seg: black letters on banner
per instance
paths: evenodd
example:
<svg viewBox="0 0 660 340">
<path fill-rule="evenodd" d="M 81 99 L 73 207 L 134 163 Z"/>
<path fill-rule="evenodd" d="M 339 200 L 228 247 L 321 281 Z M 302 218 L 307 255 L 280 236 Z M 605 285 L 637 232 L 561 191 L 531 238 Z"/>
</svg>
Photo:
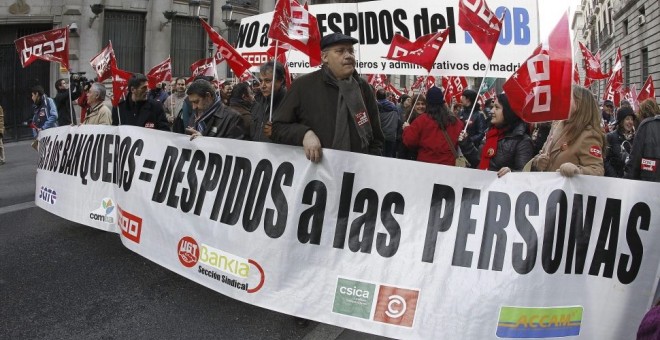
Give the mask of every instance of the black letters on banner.
<svg viewBox="0 0 660 340">
<path fill-rule="evenodd" d="M 378 210 L 378 195 L 374 190 L 366 188 L 359 191 L 355 199 L 353 212 L 363 212 L 364 214 L 358 217 L 351 223 L 351 227 L 349 235 L 349 249 L 354 252 L 360 251 L 364 253 L 370 253 L 374 236 Z M 359 238 L 362 233 L 362 239 Z"/>
<path fill-rule="evenodd" d="M 346 237 L 346 232 L 348 223 L 348 219 L 352 196 L 353 186 L 355 174 L 354 173 L 344 172 L 342 183 L 342 189 L 341 189 L 339 206 L 335 231 L 335 235 L 333 243 L 333 247 L 336 248 L 343 249 Z"/>
<path fill-rule="evenodd" d="M 638 222 L 640 230 L 649 231 L 651 212 L 649 206 L 642 202 L 638 202 L 631 210 L 628 221 L 626 231 L 626 239 L 632 255 L 621 254 L 617 271 L 617 275 L 620 282 L 624 284 L 628 284 L 634 281 L 639 271 L 641 265 L 643 252 L 643 245 L 637 230 Z M 630 269 L 627 268 L 630 261 Z"/>
<path fill-rule="evenodd" d="M 251 232 L 255 231 L 258 227 L 261 221 L 268 192 L 273 174 L 273 168 L 271 163 L 268 159 L 263 159 L 256 165 L 255 169 L 248 193 L 242 220 L 244 230 Z M 274 233 L 269 237 L 276 238 L 282 235 L 281 234 Z M 269 229 L 265 233 L 272 232 L 275 230 Z M 284 228 L 280 231 L 283 232 Z"/>
<path fill-rule="evenodd" d="M 527 217 L 526 207 L 529 207 L 529 216 L 539 216 L 539 201 L 536 195 L 531 192 L 527 191 L 520 194 L 516 202 L 515 213 L 515 218 L 516 228 L 525 242 L 526 246 L 522 243 L 514 242 L 512 248 L 512 264 L 515 271 L 520 274 L 528 274 L 535 266 L 538 249 L 538 237 L 533 226 Z M 527 250 L 523 257 L 523 247 Z"/>
<path fill-rule="evenodd" d="M 507 237 L 505 229 L 509 223 L 511 214 L 511 199 L 506 193 L 493 191 L 489 192 L 484 227 L 477 268 L 480 269 L 489 269 L 491 254 L 494 238 L 496 237 L 495 250 L 492 269 L 498 271 L 502 271 L 506 249 L 506 243 Z M 500 218 L 497 220 L 498 214 Z"/>
<path fill-rule="evenodd" d="M 573 269 L 573 257 L 575 254 L 575 274 L 582 274 L 584 269 L 593 223 L 596 203 L 596 197 L 592 196 L 588 196 L 586 214 L 583 213 L 583 195 L 577 194 L 574 195 L 569 236 L 567 247 L 565 274 L 571 274 Z"/>
<path fill-rule="evenodd" d="M 455 199 L 455 193 L 452 187 L 446 185 L 434 184 L 429 215 L 423 252 L 422 261 L 430 263 L 434 261 L 435 250 L 437 242 L 438 233 L 447 231 L 451 226 L 451 222 L 453 218 Z M 444 214 L 441 213 L 444 206 Z"/>
<path fill-rule="evenodd" d="M 206 196 L 206 193 L 214 190 L 218 184 L 218 181 L 220 177 L 222 164 L 222 157 L 215 153 L 210 153 L 208 156 L 208 164 L 200 186 L 200 188 L 196 202 L 194 212 L 195 215 L 200 216 Z"/>
<path fill-rule="evenodd" d="M 284 162 L 277 168 L 272 184 L 271 191 L 271 195 L 276 211 L 270 208 L 266 209 L 266 212 L 264 220 L 264 226 L 265 232 L 269 237 L 276 238 L 282 235 L 284 232 L 288 218 L 288 204 L 285 196 L 282 190 L 282 185 L 285 186 L 291 187 L 293 181 L 294 171 L 293 163 L 288 162 Z M 277 218 L 275 221 L 275 214 L 277 214 Z"/>
<path fill-rule="evenodd" d="M 401 235 L 401 229 L 399 224 L 393 216 L 392 213 L 392 207 L 394 208 L 393 213 L 400 215 L 404 214 L 405 202 L 403 196 L 397 192 L 391 192 L 385 195 L 381 209 L 381 220 L 388 234 L 382 233 L 377 233 L 376 247 L 379 254 L 384 257 L 392 257 L 397 251 L 399 246 Z M 389 245 L 387 242 L 388 235 L 390 239 Z"/>
<path fill-rule="evenodd" d="M 612 278 L 614 270 L 617 252 L 617 246 L 619 234 L 619 228 L 621 212 L 621 200 L 608 198 L 606 202 L 602 223 L 590 269 L 588 275 L 598 276 L 600 272 L 600 268 L 604 265 L 604 270 L 603 277 Z"/>
<path fill-rule="evenodd" d="M 308 205 L 312 205 L 311 207 L 302 212 L 299 219 L 297 235 L 299 242 L 303 243 L 320 244 L 326 204 L 327 196 L 327 190 L 325 185 L 322 181 L 314 180 L 307 184 L 303 192 L 302 203 Z M 315 195 L 315 201 L 311 202 Z"/>
<path fill-rule="evenodd" d="M 473 252 L 466 250 L 468 235 L 475 233 L 476 225 L 476 219 L 470 218 L 473 206 L 479 204 L 480 195 L 480 191 L 475 189 L 465 188 L 463 190 L 459 215 L 457 234 L 455 241 L 455 245 L 453 253 L 452 264 L 453 266 L 470 267 L 471 265 Z"/>
<path fill-rule="evenodd" d="M 198 187 L 197 170 L 203 170 L 206 164 L 206 159 L 203 151 L 199 150 L 196 150 L 193 155 L 192 158 L 187 175 L 188 188 L 182 188 L 181 197 L 181 210 L 186 213 L 190 211 L 193 207 L 195 203 Z"/>
<path fill-rule="evenodd" d="M 236 157 L 236 159 L 231 181 L 227 193 L 221 217 L 220 222 L 230 225 L 235 225 L 238 221 L 243 205 L 245 197 L 243 194 L 246 190 L 249 183 L 252 170 L 251 164 L 249 159 L 241 157 Z"/>
<path fill-rule="evenodd" d="M 564 243 L 567 218 L 567 198 L 565 192 L 559 189 L 553 191 L 550 195 L 547 202 L 544 231 L 542 250 L 542 266 L 547 273 L 551 274 L 555 273 L 558 269 L 562 259 L 563 247 Z M 556 245 L 555 242 L 555 234 L 556 236 Z"/>
</svg>

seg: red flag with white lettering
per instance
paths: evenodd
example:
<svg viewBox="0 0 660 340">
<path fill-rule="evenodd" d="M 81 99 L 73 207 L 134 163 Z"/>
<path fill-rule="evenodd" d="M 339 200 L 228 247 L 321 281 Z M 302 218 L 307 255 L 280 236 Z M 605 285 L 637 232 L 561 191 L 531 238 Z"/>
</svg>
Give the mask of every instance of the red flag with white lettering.
<svg viewBox="0 0 660 340">
<path fill-rule="evenodd" d="M 204 58 L 206 59 L 201 59 L 193 63 L 190 67 L 192 78 L 202 75 L 205 76 L 209 76 L 216 77 L 216 62 L 215 58 Z"/>
<path fill-rule="evenodd" d="M 603 100 L 609 100 L 613 101 L 615 106 L 619 108 L 620 102 L 620 93 L 622 90 L 623 81 L 622 70 L 622 60 L 621 51 L 618 47 L 614 66 L 612 68 L 612 72 L 608 80 L 603 96 Z"/>
<path fill-rule="evenodd" d="M 437 32 L 419 37 L 416 41 L 412 42 L 401 35 L 397 33 L 392 40 L 386 59 L 406 62 L 418 65 L 430 72 L 441 49 L 447 39 L 449 33 L 449 29 L 445 29 Z"/>
<path fill-rule="evenodd" d="M 171 58 L 168 58 L 159 64 L 155 66 L 149 71 L 147 75 L 148 81 L 148 85 L 149 89 L 155 88 L 157 84 L 166 81 L 172 81 L 172 71 Z"/>
<path fill-rule="evenodd" d="M 411 90 L 413 90 L 413 91 L 419 88 L 424 84 L 425 78 L 424 76 L 418 76 L 415 80 L 415 81 L 411 86 Z"/>
<path fill-rule="evenodd" d="M 598 80 L 608 78 L 609 76 L 608 74 L 604 74 L 601 69 L 600 52 L 599 52 L 594 56 L 582 42 L 579 42 L 579 46 L 584 60 L 585 60 L 585 77 L 594 80 Z"/>
<path fill-rule="evenodd" d="M 307 4 L 303 7 L 295 0 L 278 0 L 275 7 L 272 20 L 268 34 L 268 38 L 280 41 L 305 54 L 308 55 L 311 68 L 321 64 L 321 54 L 320 45 L 321 37 L 316 17 L 309 12 Z"/>
<path fill-rule="evenodd" d="M 445 90 L 445 101 L 448 103 L 452 103 L 452 97 L 459 103 L 463 91 L 468 87 L 468 83 L 466 78 L 461 76 L 451 76 L 447 77 L 443 77 L 442 85 Z"/>
<path fill-rule="evenodd" d="M 376 88 L 376 89 L 384 87 L 387 82 L 387 76 L 384 74 L 369 74 L 367 78 L 369 84 Z"/>
<path fill-rule="evenodd" d="M 646 81 L 644 85 L 640 91 L 637 98 L 638 102 L 642 103 L 641 102 L 649 98 L 655 100 L 655 91 L 652 76 L 649 76 Z"/>
<path fill-rule="evenodd" d="M 485 0 L 459 0 L 459 25 L 464 31 L 468 32 L 478 46 L 484 53 L 489 60 L 492 59 L 493 54 L 499 38 L 502 29 L 503 19 L 498 19 L 492 11 L 488 7 Z"/>
<path fill-rule="evenodd" d="M 22 37 L 14 41 L 16 49 L 18 53 L 23 69 L 36 60 L 42 60 L 59 63 L 68 70 L 70 70 L 69 61 L 69 26 L 38 33 Z"/>
<path fill-rule="evenodd" d="M 127 94 L 128 86 L 128 82 L 133 74 L 127 71 L 122 70 L 117 68 L 116 65 L 111 65 L 110 69 L 112 80 L 112 86 L 113 90 L 112 103 L 113 106 L 117 106 L 122 97 Z"/>
<path fill-rule="evenodd" d="M 573 81 L 574 83 L 579 85 L 580 84 L 580 80 L 578 64 L 576 62 L 573 71 Z"/>
<path fill-rule="evenodd" d="M 200 18 L 203 27 L 207 33 L 210 39 L 216 46 L 218 50 L 217 53 L 221 55 L 224 61 L 227 61 L 229 66 L 236 75 L 241 75 L 253 65 L 246 60 L 223 38 L 210 26 L 208 25 L 204 19 Z"/>
<path fill-rule="evenodd" d="M 387 84 L 386 89 L 386 91 L 391 92 L 394 96 L 397 102 L 399 101 L 402 94 L 402 92 L 400 91 L 395 87 L 391 84 Z"/>
<path fill-rule="evenodd" d="M 633 84 L 629 87 L 625 88 L 621 91 L 623 99 L 628 101 L 635 112 L 638 108 L 639 107 L 637 99 L 638 95 L 635 84 Z"/>
<path fill-rule="evenodd" d="M 111 71 L 111 67 L 116 67 L 116 61 L 114 51 L 111 42 L 98 54 L 89 61 L 96 74 L 99 82 L 101 82 L 107 79 L 112 77 Z"/>
<path fill-rule="evenodd" d="M 569 116 L 572 95 L 566 95 L 571 93 L 573 64 L 570 34 L 568 23 L 568 13 L 566 12 L 552 31 L 547 40 L 537 47 L 533 53 L 505 83 L 503 89 L 507 96 L 512 110 L 527 122 L 539 122 L 565 119 Z"/>
</svg>

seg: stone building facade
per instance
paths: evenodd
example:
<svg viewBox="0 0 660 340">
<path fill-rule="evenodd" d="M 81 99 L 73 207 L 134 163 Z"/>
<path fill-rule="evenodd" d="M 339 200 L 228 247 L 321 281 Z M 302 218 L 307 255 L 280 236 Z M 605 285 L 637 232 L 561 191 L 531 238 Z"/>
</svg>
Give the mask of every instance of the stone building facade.
<svg viewBox="0 0 660 340">
<path fill-rule="evenodd" d="M 577 40 L 582 42 L 594 53 L 600 49 L 604 72 L 610 72 L 615 62 L 617 49 L 621 47 L 624 86 L 629 87 L 634 84 L 638 90 L 642 87 L 648 76 L 652 76 L 656 86 L 660 86 L 660 1 L 618 0 L 582 0 L 578 11 L 573 21 L 573 27 Z M 592 85 L 592 91 L 601 97 L 607 82 L 604 80 Z M 576 41 L 576 60 L 582 60 Z M 583 70 L 581 74 L 583 80 Z"/>
</svg>

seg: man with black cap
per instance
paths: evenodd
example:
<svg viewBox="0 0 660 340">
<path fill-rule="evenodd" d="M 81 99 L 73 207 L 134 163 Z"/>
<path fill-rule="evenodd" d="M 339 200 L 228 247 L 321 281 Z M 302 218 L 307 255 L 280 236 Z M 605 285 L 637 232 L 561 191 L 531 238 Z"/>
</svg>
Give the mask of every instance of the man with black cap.
<svg viewBox="0 0 660 340">
<path fill-rule="evenodd" d="M 366 81 L 359 77 L 355 69 L 355 57 L 353 45 L 359 40 L 339 33 L 334 33 L 323 37 L 321 41 L 322 59 L 323 64 L 321 69 L 301 77 L 293 83 L 273 117 L 272 140 L 277 143 L 303 146 L 306 157 L 313 162 L 320 162 L 323 147 L 332 149 L 380 155 L 384 140 L 380 124 L 378 108 L 374 95 Z"/>
<path fill-rule="evenodd" d="M 610 100 L 604 100 L 601 115 L 602 115 L 603 125 L 606 132 L 613 131 L 616 120 L 614 113 L 614 103 Z"/>
<path fill-rule="evenodd" d="M 479 103 L 475 102 L 477 98 L 477 92 L 471 89 L 465 89 L 462 94 L 461 101 L 463 108 L 459 113 L 459 118 L 468 126 L 466 131 L 470 140 L 472 141 L 476 148 L 479 148 L 487 130 L 488 126 L 484 114 L 481 112 Z M 475 106 L 473 113 L 472 110 L 473 104 Z M 472 112 L 471 118 L 470 116 L 470 112 Z M 469 116 L 469 122 L 467 121 Z"/>
</svg>

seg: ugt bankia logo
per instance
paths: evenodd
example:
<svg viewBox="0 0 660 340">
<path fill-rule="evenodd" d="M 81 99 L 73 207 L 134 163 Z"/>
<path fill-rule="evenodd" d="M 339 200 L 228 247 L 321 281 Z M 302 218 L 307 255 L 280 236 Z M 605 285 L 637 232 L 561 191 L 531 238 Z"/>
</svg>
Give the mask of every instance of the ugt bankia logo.
<svg viewBox="0 0 660 340">
<path fill-rule="evenodd" d="M 189 236 L 181 238 L 177 246 L 178 256 L 180 263 L 187 268 L 191 268 L 197 265 L 197 273 L 209 277 L 234 288 L 250 293 L 254 293 L 258 291 L 263 287 L 265 280 L 265 274 L 263 268 L 255 261 L 251 259 L 246 259 L 205 244 L 198 245 L 197 241 Z"/>
<path fill-rule="evenodd" d="M 39 194 L 39 199 L 49 204 L 53 205 L 56 203 L 57 195 L 56 191 L 46 187 L 42 186 L 41 186 Z"/>
<path fill-rule="evenodd" d="M 580 331 L 583 310 L 582 306 L 555 307 L 516 307 L 502 306 L 500 312 L 496 335 L 502 338 L 539 338 L 562 337 L 574 336 L 579 335 Z"/>
<path fill-rule="evenodd" d="M 115 207 L 111 198 L 103 198 L 100 207 L 90 212 L 89 217 L 92 220 L 99 221 L 110 224 L 114 224 L 116 216 Z"/>
</svg>

